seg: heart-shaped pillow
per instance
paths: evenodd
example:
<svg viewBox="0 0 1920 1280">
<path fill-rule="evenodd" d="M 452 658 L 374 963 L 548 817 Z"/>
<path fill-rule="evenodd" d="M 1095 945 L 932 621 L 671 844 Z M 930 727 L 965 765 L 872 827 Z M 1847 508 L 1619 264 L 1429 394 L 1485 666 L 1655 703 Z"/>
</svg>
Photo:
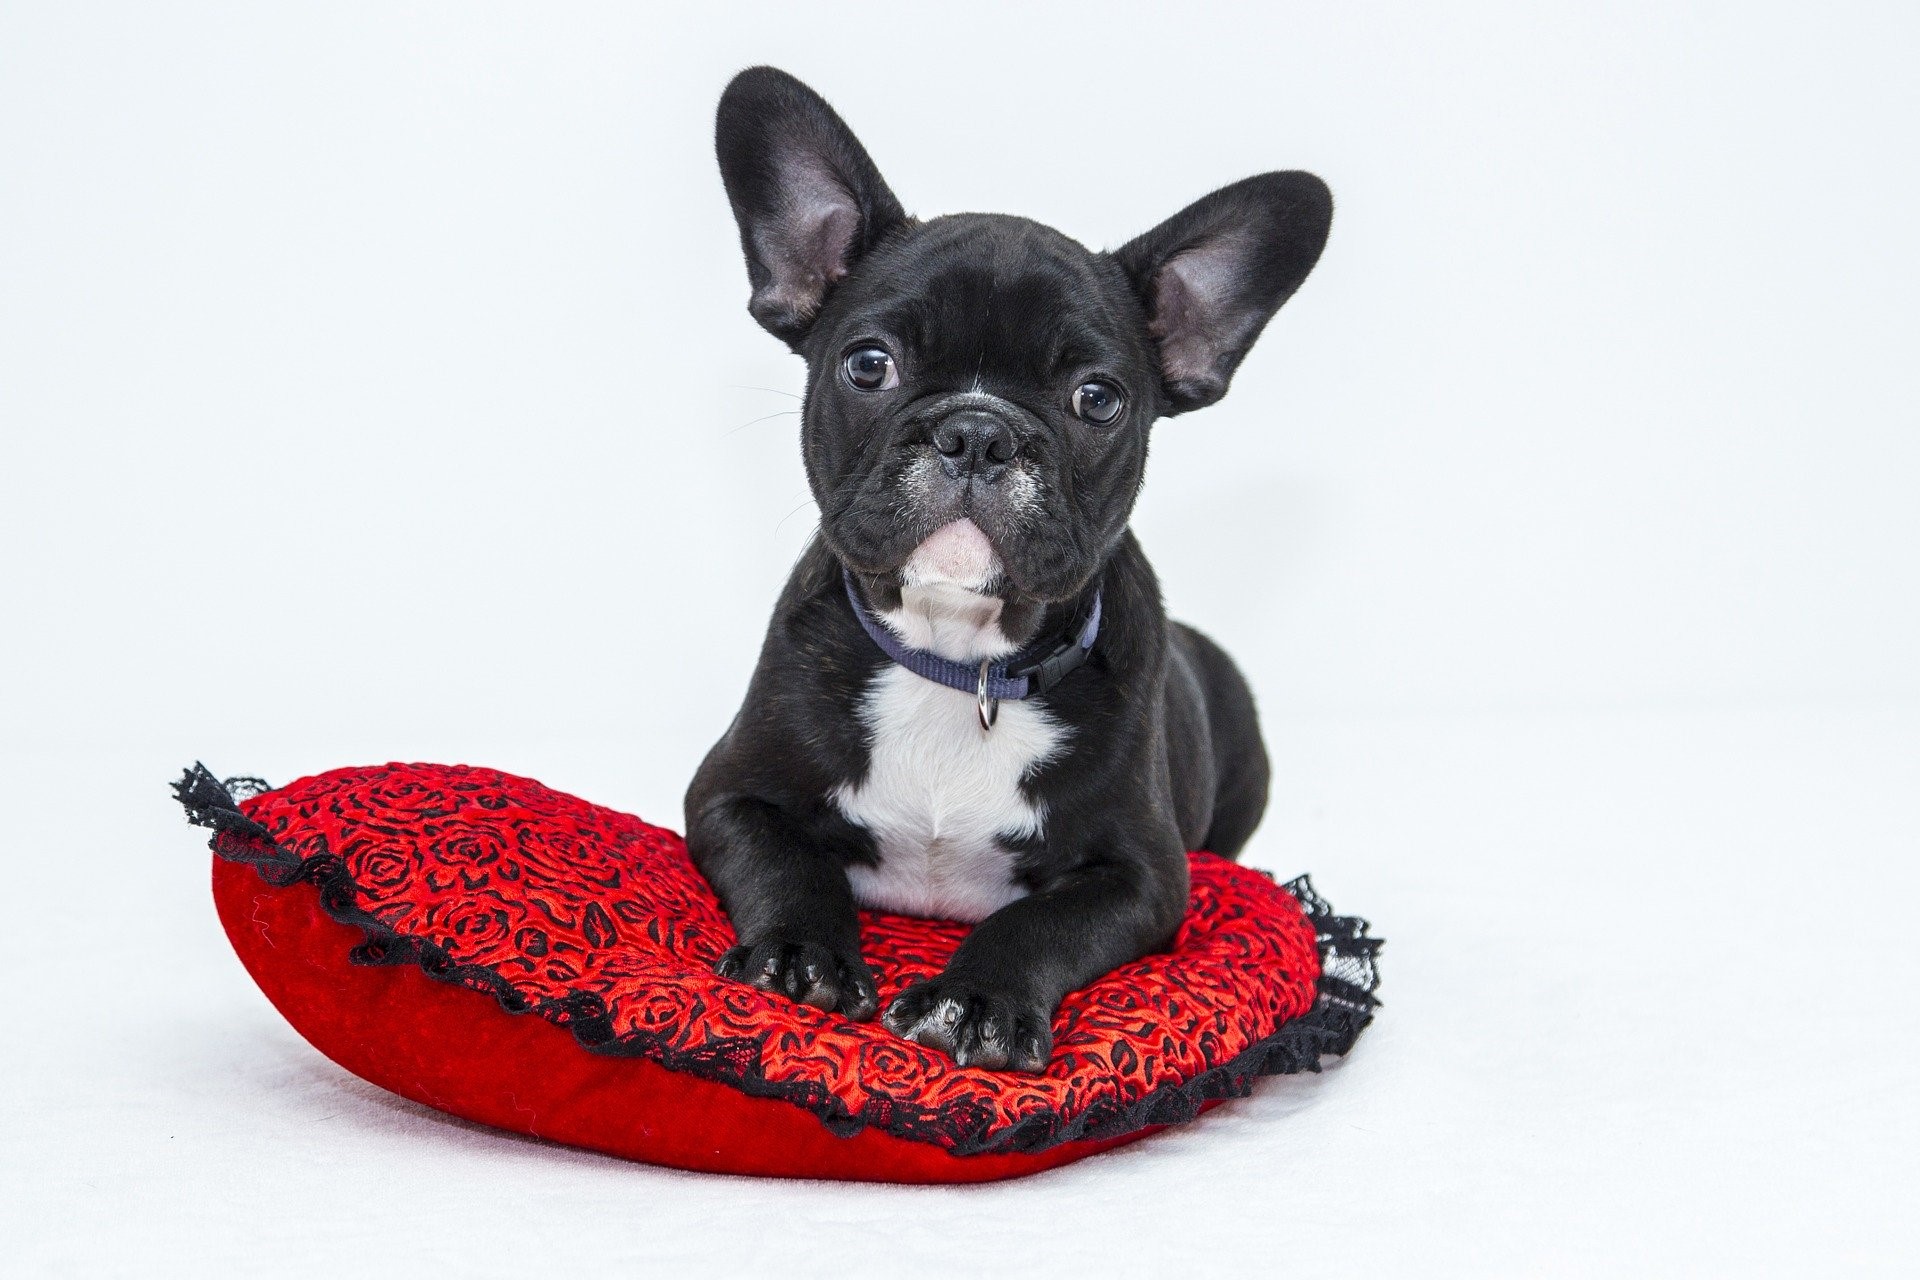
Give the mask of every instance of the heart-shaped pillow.
<svg viewBox="0 0 1920 1280">
<path fill-rule="evenodd" d="M 713 965 L 735 940 L 730 924 L 676 834 L 508 774 L 473 766 L 395 765 L 335 770 L 271 790 L 252 779 L 222 784 L 198 765 L 175 788 L 192 821 L 213 828 L 215 895 L 232 944 L 263 990 L 303 1037 L 351 1072 L 405 1097 L 478 1122 L 651 1162 L 715 1171 L 906 1181 L 974 1181 L 1035 1172 L 1189 1119 L 1216 1101 L 1245 1094 L 1259 1075 L 1318 1069 L 1323 1055 L 1345 1053 L 1372 1017 L 1375 949 L 1362 921 L 1334 915 L 1303 878 L 1283 887 L 1256 870 L 1193 853 L 1191 908 L 1171 950 L 1129 963 L 1066 999 L 1055 1019 L 1053 1057 L 1042 1076 L 962 1068 L 935 1050 L 715 975 Z M 862 947 L 886 998 L 941 968 L 967 931 L 963 924 L 863 912 Z"/>
</svg>

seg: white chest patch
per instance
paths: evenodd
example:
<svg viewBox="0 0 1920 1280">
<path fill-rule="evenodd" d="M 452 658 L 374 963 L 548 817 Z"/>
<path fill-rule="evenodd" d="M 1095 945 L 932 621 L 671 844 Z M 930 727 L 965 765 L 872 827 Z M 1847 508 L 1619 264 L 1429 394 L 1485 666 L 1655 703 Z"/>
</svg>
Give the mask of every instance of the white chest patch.
<svg viewBox="0 0 1920 1280">
<path fill-rule="evenodd" d="M 1013 858 L 1001 838 L 1032 836 L 1041 830 L 1046 815 L 1028 801 L 1018 785 L 1023 777 L 1062 748 L 1066 732 L 1038 703 L 1003 702 L 991 732 L 981 730 L 974 696 L 950 689 L 889 663 L 868 688 L 859 712 L 870 733 L 870 768 L 858 787 L 841 786 L 832 797 L 844 816 L 872 833 L 881 859 L 879 866 L 849 866 L 847 875 L 861 905 L 913 915 L 969 921 L 981 920 L 1027 892 L 1013 878 Z"/>
</svg>

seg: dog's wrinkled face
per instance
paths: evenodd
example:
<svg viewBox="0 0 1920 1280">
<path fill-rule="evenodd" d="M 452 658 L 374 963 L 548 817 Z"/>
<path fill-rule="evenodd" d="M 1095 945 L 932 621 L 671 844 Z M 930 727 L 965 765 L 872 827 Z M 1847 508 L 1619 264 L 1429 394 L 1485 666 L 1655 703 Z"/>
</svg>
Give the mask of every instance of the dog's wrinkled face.
<svg viewBox="0 0 1920 1280">
<path fill-rule="evenodd" d="M 977 589 L 1052 600 L 1070 596 L 1092 574 L 1122 532 L 1144 469 L 1149 425 L 1161 411 L 1158 366 L 1140 304 L 1117 265 L 1045 227 L 1016 218 L 967 214 L 904 227 L 869 254 L 835 289 L 799 346 L 810 368 L 802 446 L 827 541 L 854 569 L 874 574 L 901 569 L 929 538 L 942 534 L 911 572 L 936 572 Z"/>
<path fill-rule="evenodd" d="M 1261 328 L 1310 271 L 1326 236 L 1331 207 L 1324 185 L 1306 173 L 1266 174 L 1216 192 L 1115 253 L 1093 253 L 1059 232 L 1022 218 L 973 214 L 917 221 L 906 215 L 851 132 L 816 94 L 782 72 L 761 67 L 737 77 L 720 103 L 717 140 L 722 172 L 742 233 L 757 319 L 807 359 L 809 380 L 803 417 L 803 452 L 827 543 L 846 564 L 870 578 L 907 585 L 924 575 L 1015 600 L 1069 599 L 1095 574 L 1124 531 L 1144 470 L 1150 426 L 1157 418 L 1216 401 Z"/>
</svg>

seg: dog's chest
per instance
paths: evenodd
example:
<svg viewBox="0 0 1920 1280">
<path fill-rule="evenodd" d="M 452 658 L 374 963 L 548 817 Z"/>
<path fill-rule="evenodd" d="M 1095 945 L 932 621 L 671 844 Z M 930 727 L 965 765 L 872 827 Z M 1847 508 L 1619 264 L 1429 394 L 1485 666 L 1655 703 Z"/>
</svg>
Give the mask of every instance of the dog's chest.
<svg viewBox="0 0 1920 1280">
<path fill-rule="evenodd" d="M 832 796 L 843 815 L 872 834 L 881 860 L 876 866 L 850 865 L 848 875 L 857 900 L 865 906 L 915 915 L 977 921 L 1025 894 L 1014 878 L 1014 858 L 1004 841 L 1039 834 L 1046 815 L 1020 789 L 1023 777 L 1062 748 L 1066 732 L 1041 706 L 1031 702 L 1004 702 L 991 732 L 980 729 L 975 699 L 891 664 L 875 675 L 859 711 L 869 735 L 869 769 L 858 785 L 842 785 Z"/>
</svg>

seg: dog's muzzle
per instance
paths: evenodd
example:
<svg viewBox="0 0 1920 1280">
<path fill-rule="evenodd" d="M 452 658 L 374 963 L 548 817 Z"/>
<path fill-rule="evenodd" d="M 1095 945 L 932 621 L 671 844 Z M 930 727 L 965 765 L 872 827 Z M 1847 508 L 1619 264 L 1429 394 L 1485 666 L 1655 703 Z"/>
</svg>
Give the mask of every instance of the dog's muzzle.
<svg viewBox="0 0 1920 1280">
<path fill-rule="evenodd" d="M 1000 478 L 1019 452 L 1019 443 L 1012 428 L 1000 415 L 985 409 L 967 408 L 951 413 L 936 425 L 932 433 L 933 445 L 941 457 L 943 468 L 952 479 L 966 477 L 990 483 Z"/>
</svg>

